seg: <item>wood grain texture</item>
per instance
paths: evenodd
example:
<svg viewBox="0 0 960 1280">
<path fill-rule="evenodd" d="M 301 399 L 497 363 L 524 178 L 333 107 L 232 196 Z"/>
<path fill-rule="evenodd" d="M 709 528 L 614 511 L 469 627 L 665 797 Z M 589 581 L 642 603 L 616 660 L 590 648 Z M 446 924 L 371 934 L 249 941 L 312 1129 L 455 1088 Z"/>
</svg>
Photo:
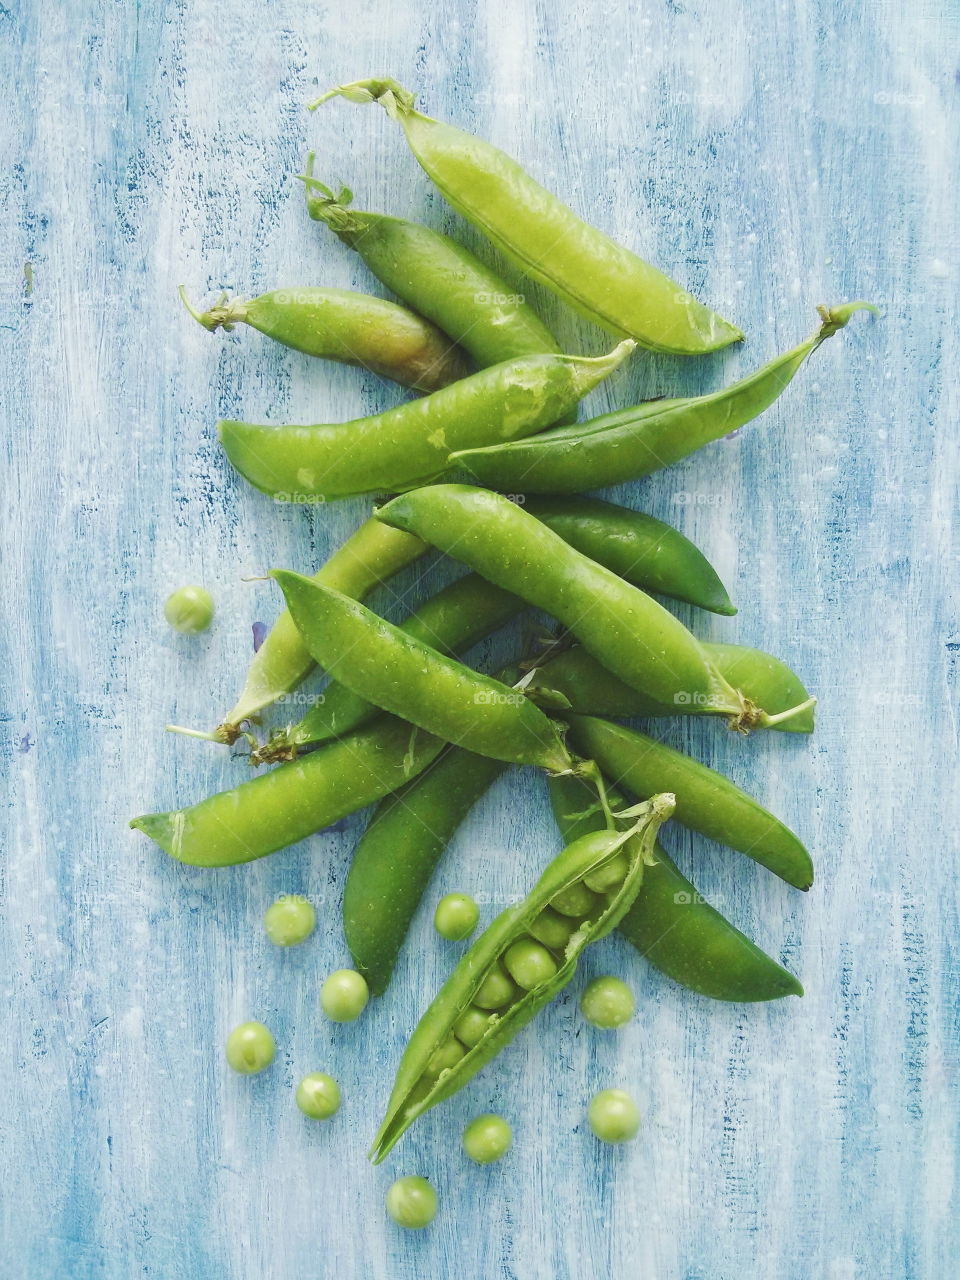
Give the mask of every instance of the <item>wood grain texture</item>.
<svg viewBox="0 0 960 1280">
<path fill-rule="evenodd" d="M 0 59 L 8 93 L 1 166 L 0 395 L 4 428 L 2 699 L 3 849 L 0 934 L 5 1053 L 0 1054 L 0 1270 L 10 1278 L 400 1277 L 834 1280 L 942 1278 L 956 1270 L 958 683 L 958 82 L 960 13 L 946 4 L 600 2 L 307 5 L 278 0 L 14 3 L 0 9 Z M 302 104 L 331 83 L 384 72 L 421 91 L 424 108 L 501 144 L 584 214 L 669 270 L 748 332 L 744 347 L 698 363 L 639 357 L 592 398 L 596 410 L 660 392 L 715 387 L 802 338 L 815 324 L 813 304 L 866 295 L 884 309 L 830 341 L 761 423 L 618 495 L 679 525 L 709 553 L 742 609 L 738 619 L 695 618 L 700 635 L 759 645 L 788 658 L 822 700 L 816 738 L 735 740 L 716 724 L 668 725 L 665 737 L 727 771 L 798 830 L 814 852 L 819 882 L 804 898 L 737 856 L 675 831 L 668 840 L 706 895 L 804 979 L 807 997 L 766 1007 L 726 1007 L 683 993 L 609 938 L 588 956 L 582 980 L 613 969 L 637 984 L 641 1015 L 619 1035 L 590 1034 L 576 1015 L 578 984 L 465 1093 L 421 1122 L 383 1169 L 364 1161 L 404 1039 L 452 957 L 422 911 L 392 991 L 355 1026 L 332 1028 L 317 1013 L 319 980 L 347 960 L 338 920 L 340 885 L 361 821 L 251 866 L 210 874 L 176 865 L 125 826 L 133 813 L 187 801 L 243 778 L 247 765 L 212 746 L 163 735 L 167 720 L 208 727 L 232 701 L 251 648 L 250 625 L 278 609 L 273 584 L 244 580 L 277 565 L 311 569 L 361 520 L 362 501 L 311 511 L 279 508 L 233 476 L 214 442 L 216 417 L 338 421 L 396 401 L 376 379 L 283 352 L 250 331 L 210 337 L 178 307 L 178 283 L 197 297 L 305 282 L 372 289 L 357 258 L 306 219 L 295 175 L 312 143 L 321 175 L 351 184 L 361 205 L 421 218 L 478 244 L 431 190 L 382 112 L 334 103 L 311 119 Z M 525 888 L 557 845 L 538 778 L 509 775 L 480 807 L 443 864 L 436 889 L 476 892 L 487 914 Z M 601 1148 L 583 1123 L 588 1094 L 610 1084 L 631 1087 L 646 1113 L 643 1138 L 625 1151 Z M 259 928 L 263 908 L 283 891 L 309 892 L 323 907 L 317 937 L 289 955 L 276 952 Z M 401 1234 L 382 1212 L 384 1188 L 403 1171 L 436 1179 L 443 1209 L 429 1232 Z M 276 1029 L 279 1061 L 260 1079 L 233 1078 L 220 1051 L 229 1027 L 253 1015 Z M 511 1117 L 517 1147 L 500 1168 L 468 1169 L 457 1148 L 461 1126 L 487 1108 Z M 188 580 L 213 589 L 220 613 L 208 636 L 179 638 L 161 620 L 165 594 Z M 340 1078 L 345 1106 L 329 1125 L 306 1124 L 292 1104 L 295 1080 L 316 1068 Z M 528 291 L 569 349 L 599 352 L 606 340 L 535 289 Z M 380 603 L 397 611 L 433 570 L 411 571 Z"/>
</svg>

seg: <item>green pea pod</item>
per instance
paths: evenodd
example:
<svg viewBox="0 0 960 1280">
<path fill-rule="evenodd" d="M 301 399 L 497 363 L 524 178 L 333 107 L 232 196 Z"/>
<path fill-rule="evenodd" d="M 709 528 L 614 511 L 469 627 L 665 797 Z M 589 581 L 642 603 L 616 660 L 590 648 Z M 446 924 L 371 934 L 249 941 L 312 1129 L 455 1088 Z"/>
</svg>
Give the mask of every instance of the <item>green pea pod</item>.
<svg viewBox="0 0 960 1280">
<path fill-rule="evenodd" d="M 140 816 L 129 825 L 144 832 L 174 858 L 192 865 L 210 867 L 233 865 L 250 861 L 297 842 L 385 796 L 426 768 L 443 751 L 443 741 L 386 715 L 358 733 L 184 809 Z"/>
<path fill-rule="evenodd" d="M 401 126 L 412 153 L 447 201 L 529 276 L 549 288 L 582 315 L 614 334 L 631 336 L 650 349 L 685 355 L 706 353 L 743 339 L 741 331 L 701 304 L 666 275 L 579 218 L 575 213 L 531 178 L 522 167 L 498 149 L 457 128 L 426 117 L 414 109 L 414 96 L 391 79 L 361 81 L 338 87 L 311 104 L 312 108 L 338 94 L 354 102 L 378 101 Z"/>
<path fill-rule="evenodd" d="M 654 847 L 655 864 L 647 866 L 637 897 L 617 927 L 621 935 L 653 966 L 688 989 L 712 999 L 730 1002 L 761 1002 L 804 993 L 798 979 L 770 957 L 711 906 L 676 866 L 658 841 Z M 603 827 L 605 821 L 591 788 L 580 778 L 560 777 L 549 779 L 552 808 L 563 839 L 569 841 Z"/>
<path fill-rule="evenodd" d="M 639 808 L 633 826 L 622 832 L 607 830 L 591 833 L 570 844 L 551 862 L 526 900 L 500 914 L 464 955 L 415 1029 L 401 1061 L 385 1117 L 369 1154 L 377 1164 L 384 1158 L 411 1124 L 425 1111 L 456 1093 L 520 1031 L 571 980 L 583 949 L 615 928 L 635 898 L 660 825 L 671 815 L 674 799 L 661 795 Z M 516 988 L 492 1014 L 481 1038 L 469 1046 L 456 1042 L 465 1051 L 453 1065 L 432 1073 L 438 1050 L 445 1050 L 455 1038 L 454 1028 L 465 1012 L 490 1005 L 475 1002 L 492 973 L 501 972 L 500 965 L 513 944 L 529 940 L 540 916 L 558 896 L 583 886 L 584 879 L 611 861 L 622 848 L 627 855 L 625 872 L 617 885 L 604 895 L 597 895 L 587 914 L 571 923 L 572 933 L 562 949 L 553 954 L 554 972 L 521 993 Z"/>
<path fill-rule="evenodd" d="M 569 716 L 571 741 L 582 755 L 596 763 L 604 774 L 642 800 L 666 790 L 676 794 L 675 821 L 746 855 L 798 889 L 809 890 L 815 876 L 809 854 L 795 834 L 764 807 L 721 774 L 678 751 L 643 734 L 605 720 L 583 716 Z"/>
<path fill-rule="evenodd" d="M 331 675 L 363 698 L 450 742 L 498 760 L 540 766 L 550 771 L 562 771 L 574 765 L 556 725 L 524 695 L 447 657 L 348 598 L 296 573 L 273 571 L 311 654 Z"/>
<path fill-rule="evenodd" d="M 560 706 L 578 713 L 612 717 L 667 717 L 710 714 L 722 714 L 693 700 L 681 700 L 668 705 L 630 687 L 609 672 L 580 645 L 562 652 L 537 669 L 526 689 L 527 696 L 551 709 Z M 786 720 L 777 720 L 778 715 L 810 700 L 808 691 L 790 668 L 772 655 L 742 646 L 702 641 L 702 646 L 710 661 L 727 681 L 755 705 L 764 707 L 772 716 L 773 722 L 760 726 L 783 731 L 810 733 L 814 728 L 814 710 L 812 706 Z"/>
<path fill-rule="evenodd" d="M 447 656 L 462 652 L 504 624 L 524 608 L 523 601 L 474 574 L 468 574 L 437 592 L 398 626 L 400 630 Z M 255 765 L 294 757 L 301 746 L 326 741 L 353 731 L 377 715 L 379 708 L 341 683 L 330 681 L 319 700 L 297 724 L 273 734 L 267 743 L 252 754 L 251 761 Z"/>
<path fill-rule="evenodd" d="M 719 673 L 698 641 L 675 617 L 648 596 L 567 544 L 560 536 L 504 497 L 466 485 L 435 485 L 401 495 L 377 511 L 377 518 L 426 540 L 496 583 L 559 619 L 600 662 L 630 686 L 668 704 L 687 700 L 730 716 L 732 726 L 744 730 L 774 721 L 767 711 L 754 706 Z M 802 710 L 797 707 L 779 718 L 786 719 Z"/>
<path fill-rule="evenodd" d="M 348 290 L 302 287 L 271 291 L 248 301 L 223 295 L 214 306 L 202 314 L 190 305 L 181 286 L 180 296 L 192 316 L 211 333 L 221 327 L 229 331 L 242 322 L 285 346 L 306 354 L 358 366 L 418 391 L 432 392 L 469 374 L 469 366 L 463 352 L 439 329 L 424 318 L 386 300 Z"/>
<path fill-rule="evenodd" d="M 356 848 L 344 888 L 343 907 L 344 934 L 355 966 L 364 976 L 373 995 L 381 995 L 389 983 L 401 947 L 441 855 L 475 803 L 507 767 L 505 763 L 451 747 L 423 773 L 380 803 Z"/>
<path fill-rule="evenodd" d="M 348 208 L 353 195 L 345 188 L 336 194 L 313 178 L 313 154 L 309 155 L 305 177 L 309 217 L 325 223 L 346 244 L 357 252 L 369 269 L 386 287 L 465 349 L 482 368 L 527 355 L 561 352 L 558 342 L 521 296 L 458 242 L 423 225 L 390 216 Z"/>
<path fill-rule="evenodd" d="M 315 665 L 288 611 L 284 609 L 251 661 L 239 699 L 212 736 L 229 744 L 238 738 L 240 725 L 258 712 L 298 686 Z M 368 519 L 330 558 L 313 577 L 315 581 L 359 599 L 410 564 L 427 550 L 426 544 L 413 536 L 388 528 L 375 519 Z"/>
<path fill-rule="evenodd" d="M 518 492 L 560 494 L 600 488 L 643 477 L 672 464 L 753 420 L 776 400 L 804 362 L 824 340 L 842 328 L 856 311 L 876 308 L 866 302 L 852 302 L 830 309 L 820 308 L 823 324 L 812 337 L 736 384 L 704 396 L 655 401 L 541 433 L 530 442 L 498 443 L 453 453 L 450 464 L 463 467 L 486 486 Z"/>
<path fill-rule="evenodd" d="M 533 355 L 498 364 L 426 396 L 369 417 L 335 425 L 262 425 L 222 420 L 218 425 L 219 438 L 231 463 L 250 483 L 281 501 L 327 500 L 416 487 L 447 470 L 449 454 L 457 450 L 516 438 L 546 427 L 575 407 L 579 400 L 622 363 L 636 345 L 627 339 L 606 357 L 590 358 L 560 355 Z"/>
<path fill-rule="evenodd" d="M 716 572 L 698 548 L 676 529 L 652 516 L 599 500 L 579 497 L 540 497 L 523 501 L 524 510 L 535 516 L 577 550 L 636 586 L 724 615 L 734 615 L 737 611 Z"/>
</svg>

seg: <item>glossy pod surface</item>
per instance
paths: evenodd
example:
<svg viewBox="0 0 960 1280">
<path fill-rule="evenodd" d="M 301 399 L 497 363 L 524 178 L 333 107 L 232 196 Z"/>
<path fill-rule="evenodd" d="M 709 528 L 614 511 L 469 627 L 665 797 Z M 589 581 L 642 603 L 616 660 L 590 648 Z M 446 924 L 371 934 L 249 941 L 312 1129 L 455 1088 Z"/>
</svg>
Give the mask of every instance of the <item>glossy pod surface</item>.
<svg viewBox="0 0 960 1280">
<path fill-rule="evenodd" d="M 664 796 L 644 805 L 628 835 L 607 830 L 588 834 L 568 845 L 549 865 L 528 897 L 496 918 L 464 955 L 419 1023 L 403 1055 L 385 1117 L 370 1153 L 373 1160 L 380 1162 L 419 1115 L 459 1090 L 517 1034 L 571 979 L 585 945 L 608 934 L 622 918 L 636 894 L 659 827 L 672 812 L 672 797 Z M 491 974 L 499 980 L 505 977 L 503 962 L 517 943 L 531 939 L 530 927 L 556 896 L 582 883 L 583 878 L 614 857 L 622 847 L 628 854 L 626 872 L 621 882 L 606 895 L 598 896 L 591 916 L 570 922 L 571 932 L 565 946 L 554 953 L 555 971 L 526 991 L 506 980 L 498 1005 L 482 994 L 489 987 Z M 454 1028 L 469 1010 L 489 1010 L 486 1032 L 470 1046 L 455 1039 Z M 463 1051 L 453 1065 L 434 1071 L 435 1054 L 453 1040 Z"/>
<path fill-rule="evenodd" d="M 495 759 L 561 771 L 572 764 L 556 725 L 522 694 L 488 676 L 481 675 L 440 653 L 348 598 L 297 574 L 274 570 L 290 610 L 312 655 L 339 681 L 369 701 L 450 742 Z"/>
<path fill-rule="evenodd" d="M 656 718 L 720 713 L 691 700 L 662 703 L 630 687 L 609 672 L 580 645 L 562 652 L 538 668 L 526 692 L 535 701 L 541 689 L 547 696 L 547 705 L 554 708 L 559 704 L 553 695 L 561 694 L 571 711 L 608 717 L 643 717 Z M 809 700 L 808 691 L 792 670 L 778 659 L 764 652 L 741 646 L 702 641 L 702 646 L 712 663 L 725 679 L 755 705 L 764 707 L 771 715 L 781 714 Z M 785 731 L 811 733 L 814 728 L 814 708 L 810 707 L 790 718 L 764 727 Z"/>
<path fill-rule="evenodd" d="M 617 926 L 620 933 L 653 966 L 688 989 L 710 998 L 731 1002 L 761 1002 L 804 993 L 800 982 L 708 904 L 692 883 L 679 870 L 659 843 L 655 844 L 653 865 L 648 865 L 634 903 Z M 590 788 L 579 778 L 552 778 L 549 783 L 552 807 L 561 835 L 566 840 L 573 840 L 589 831 L 602 828 L 604 820 Z"/>
<path fill-rule="evenodd" d="M 628 340 L 606 356 L 594 358 L 557 355 L 533 355 L 495 365 L 447 387 L 374 416 L 334 425 L 260 425 L 229 420 L 218 423 L 219 438 L 231 463 L 252 484 L 281 501 L 327 500 L 413 487 L 447 471 L 449 455 L 456 450 L 513 439 L 543 429 L 575 407 L 579 400 L 622 362 L 636 345 Z"/>
<path fill-rule="evenodd" d="M 472 807 L 506 768 L 506 764 L 451 747 L 416 778 L 380 804 L 356 848 L 344 888 L 343 909 L 344 934 L 356 968 L 364 975 L 374 996 L 381 994 L 388 986 L 396 960 L 441 855 Z"/>
<path fill-rule="evenodd" d="M 529 276 L 553 291 L 578 312 L 615 335 L 629 335 L 650 349 L 688 355 L 706 353 L 742 339 L 742 332 L 705 307 L 662 272 L 587 223 L 532 178 L 502 151 L 459 129 L 424 116 L 414 109 L 414 96 L 391 80 L 367 80 L 333 90 L 319 102 L 338 94 L 357 102 L 378 100 L 403 129 L 412 153 L 447 201 Z"/>
<path fill-rule="evenodd" d="M 776 400 L 809 355 L 848 321 L 852 314 L 871 305 L 855 301 L 822 313 L 823 322 L 817 334 L 741 381 L 719 391 L 700 397 L 654 401 L 539 434 L 532 442 L 498 443 L 453 454 L 451 464 L 464 468 L 485 485 L 514 492 L 560 494 L 600 488 L 643 477 L 672 464 L 753 420 Z"/>
<path fill-rule="evenodd" d="M 359 600 L 427 551 L 426 544 L 415 537 L 387 527 L 375 519 L 367 519 L 313 576 L 313 580 Z M 244 687 L 236 704 L 227 715 L 218 733 L 227 742 L 234 740 L 241 723 L 298 686 L 315 665 L 288 611 L 283 610 L 248 666 Z"/>
<path fill-rule="evenodd" d="M 462 652 L 509 620 L 525 607 L 521 600 L 475 574 L 468 574 L 437 592 L 399 625 L 399 629 L 446 655 Z M 273 736 L 265 749 L 257 753 L 256 763 L 282 757 L 283 753 L 309 743 L 326 741 L 352 731 L 378 714 L 378 707 L 342 684 L 332 681 L 323 692 L 322 699 L 296 725 Z"/>
<path fill-rule="evenodd" d="M 207 330 L 230 329 L 242 322 L 277 342 L 308 355 L 352 364 L 419 391 L 432 392 L 465 376 L 470 370 L 464 354 L 441 330 L 421 316 L 383 299 L 348 290 L 301 286 L 271 291 L 248 301 L 223 300 L 202 315 L 190 308 L 195 317 Z"/>
<path fill-rule="evenodd" d="M 437 485 L 404 494 L 378 510 L 377 518 L 422 538 L 561 621 L 600 662 L 631 686 L 669 704 L 681 697 L 739 717 L 744 701 L 712 666 L 701 645 L 673 615 L 638 589 L 568 545 L 558 534 L 505 498 L 471 486 Z"/>
<path fill-rule="evenodd" d="M 558 342 L 520 295 L 458 242 L 423 225 L 387 215 L 349 209 L 350 192 L 335 194 L 312 179 L 308 164 L 307 203 L 311 219 L 324 222 L 361 257 L 373 274 L 388 288 L 421 315 L 426 317 L 471 355 L 480 368 L 525 355 L 560 352 Z"/>
<path fill-rule="evenodd" d="M 584 757 L 595 761 L 605 775 L 642 800 L 666 790 L 676 794 L 675 821 L 749 857 L 795 887 L 806 891 L 813 884 L 814 872 L 810 856 L 798 837 L 771 813 L 724 776 L 687 755 L 632 729 L 593 717 L 575 716 L 569 717 L 571 742 Z"/>
<path fill-rule="evenodd" d="M 444 743 L 402 721 L 384 716 L 362 731 L 182 810 L 144 815 L 129 824 L 145 833 L 170 855 L 190 865 L 212 867 L 246 863 L 294 843 L 389 794 L 425 768 L 442 751 Z"/>
<path fill-rule="evenodd" d="M 674 527 L 649 515 L 600 500 L 578 497 L 530 498 L 522 504 L 525 511 L 539 519 L 577 550 L 636 586 L 724 615 L 736 614 L 736 609 L 716 572 L 699 549 Z"/>
</svg>

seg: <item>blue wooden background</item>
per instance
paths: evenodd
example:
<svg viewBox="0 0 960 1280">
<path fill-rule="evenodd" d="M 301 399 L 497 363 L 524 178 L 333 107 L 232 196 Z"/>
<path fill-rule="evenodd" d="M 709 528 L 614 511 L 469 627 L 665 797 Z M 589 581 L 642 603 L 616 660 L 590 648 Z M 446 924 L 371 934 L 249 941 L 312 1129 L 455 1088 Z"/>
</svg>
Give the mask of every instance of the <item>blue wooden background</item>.
<svg viewBox="0 0 960 1280">
<path fill-rule="evenodd" d="M 2 696 L 3 843 L 0 1268 L 4 1277 L 273 1277 L 743 1279 L 943 1277 L 956 1271 L 957 930 L 958 396 L 958 180 L 960 12 L 948 2 L 600 2 L 313 5 L 276 0 L 14 3 L 0 8 L 3 83 L 0 395 L 4 425 Z M 360 821 L 255 865 L 213 874 L 178 866 L 125 826 L 132 813 L 189 801 L 244 778 L 248 766 L 217 747 L 163 734 L 167 720 L 209 727 L 231 703 L 251 651 L 251 624 L 277 611 L 273 585 L 244 580 L 277 565 L 313 570 L 369 510 L 360 500 L 311 512 L 278 508 L 232 476 L 214 441 L 216 417 L 339 421 L 394 402 L 378 380 L 283 352 L 249 331 L 209 337 L 178 306 L 179 282 L 197 297 L 304 282 L 375 288 L 358 259 L 306 219 L 296 174 L 314 144 L 320 173 L 353 186 L 359 201 L 477 239 L 441 204 L 381 111 L 335 103 L 309 118 L 304 101 L 335 82 L 384 72 L 421 91 L 423 107 L 498 142 L 591 219 L 665 267 L 747 330 L 744 347 L 692 364 L 641 356 L 593 398 L 595 410 L 666 391 L 716 387 L 807 335 L 816 304 L 865 295 L 883 308 L 828 343 L 763 422 L 618 495 L 679 525 L 710 554 L 742 609 L 736 620 L 683 614 L 703 635 L 759 645 L 788 658 L 822 700 L 815 739 L 734 738 L 713 722 L 664 725 L 666 737 L 728 772 L 795 826 L 815 853 L 819 881 L 804 898 L 738 856 L 676 832 L 668 840 L 705 894 L 804 979 L 807 997 L 763 1007 L 724 1006 L 683 993 L 611 938 L 585 962 L 583 978 L 613 969 L 637 985 L 641 1013 L 620 1035 L 592 1034 L 575 1014 L 576 986 L 464 1094 L 424 1120 L 380 1170 L 364 1161 L 405 1035 L 452 959 L 423 912 L 391 993 L 352 1027 L 333 1028 L 317 1015 L 319 980 L 347 960 L 338 919 L 339 889 Z M 557 845 L 540 779 L 508 776 L 457 838 L 436 887 L 476 892 L 487 915 L 527 885 Z M 604 1085 L 629 1086 L 646 1114 L 642 1139 L 625 1150 L 603 1149 L 585 1130 L 584 1100 Z M 275 894 L 301 891 L 323 904 L 314 941 L 286 955 L 269 946 L 258 922 Z M 404 1234 L 384 1217 L 383 1191 L 403 1171 L 435 1179 L 443 1209 L 430 1231 Z M 278 1063 L 259 1079 L 231 1076 L 220 1049 L 230 1025 L 253 1015 L 277 1031 Z M 491 1108 L 515 1123 L 516 1149 L 498 1168 L 468 1168 L 456 1143 L 464 1121 Z M 179 638 L 162 622 L 163 597 L 186 580 L 207 583 L 220 605 L 213 631 Z M 344 1109 L 329 1125 L 305 1124 L 291 1098 L 300 1073 L 322 1067 L 342 1081 Z M 607 340 L 536 291 L 530 294 L 571 350 L 599 352 Z M 380 600 L 396 613 L 426 573 L 419 570 Z"/>
</svg>

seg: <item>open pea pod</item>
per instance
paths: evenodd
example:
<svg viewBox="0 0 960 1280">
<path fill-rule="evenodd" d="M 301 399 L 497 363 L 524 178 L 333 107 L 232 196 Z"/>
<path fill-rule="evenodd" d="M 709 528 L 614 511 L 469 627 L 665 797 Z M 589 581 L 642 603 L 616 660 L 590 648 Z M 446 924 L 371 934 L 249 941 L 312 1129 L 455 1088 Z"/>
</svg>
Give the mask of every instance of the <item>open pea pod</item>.
<svg viewBox="0 0 960 1280">
<path fill-rule="evenodd" d="M 571 980 L 584 947 L 614 930 L 636 897 L 660 827 L 673 811 L 674 797 L 660 794 L 631 811 L 634 821 L 626 831 L 604 830 L 589 833 L 571 843 L 552 861 L 526 899 L 500 914 L 464 955 L 417 1026 L 403 1055 L 383 1122 L 371 1148 L 370 1159 L 379 1164 L 419 1115 L 456 1093 L 491 1059 Z M 537 953 L 526 956 L 527 972 L 541 975 L 529 982 L 510 959 L 518 943 Z M 615 863 L 618 872 L 612 886 L 604 876 L 605 892 L 594 892 L 585 882 L 598 883 L 597 873 Z M 546 932 L 559 926 L 567 938 Z"/>
</svg>

